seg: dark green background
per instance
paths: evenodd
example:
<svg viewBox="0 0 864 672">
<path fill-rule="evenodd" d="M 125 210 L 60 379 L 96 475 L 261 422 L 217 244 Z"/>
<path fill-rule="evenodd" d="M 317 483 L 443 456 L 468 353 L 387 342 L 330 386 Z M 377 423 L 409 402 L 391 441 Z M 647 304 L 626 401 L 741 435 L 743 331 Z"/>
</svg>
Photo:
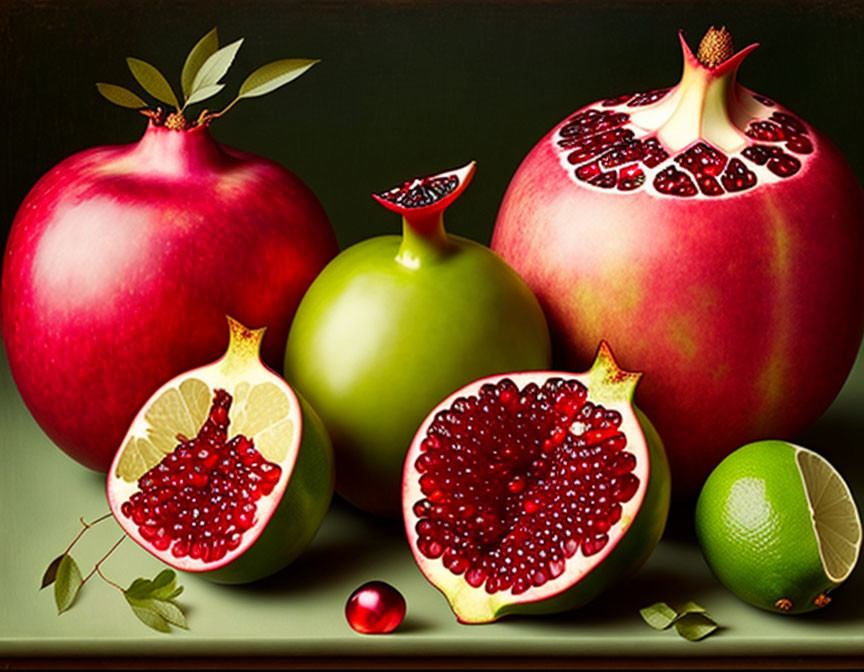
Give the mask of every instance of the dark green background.
<svg viewBox="0 0 864 672">
<path fill-rule="evenodd" d="M 41 174 L 67 155 L 90 146 L 136 141 L 145 122 L 136 112 L 116 108 L 99 97 L 93 85 L 98 80 L 135 87 L 123 58 L 134 55 L 158 66 L 179 90 L 179 73 L 188 50 L 210 27 L 219 26 L 221 43 L 247 38 L 214 108 L 227 104 L 248 72 L 269 61 L 287 57 L 318 57 L 325 61 L 288 86 L 264 98 L 244 101 L 212 126 L 214 135 L 222 142 L 276 159 L 298 174 L 319 194 L 343 246 L 374 234 L 399 231 L 399 220 L 376 205 L 368 195 L 402 180 L 478 160 L 477 180 L 448 216 L 449 229 L 488 243 L 500 199 L 521 158 L 548 129 L 576 108 L 602 97 L 676 83 L 682 64 L 675 31 L 682 27 L 694 47 L 710 24 L 727 24 L 739 47 L 758 40 L 762 45 L 742 66 L 741 83 L 788 105 L 841 146 L 860 179 L 864 174 L 864 135 L 856 125 L 861 120 L 864 5 L 860 2 L 369 2 L 262 0 L 187 0 L 135 2 L 5 0 L 1 3 L 2 72 L 3 186 L 0 196 L 0 219 L 6 231 L 23 196 Z"/>
</svg>

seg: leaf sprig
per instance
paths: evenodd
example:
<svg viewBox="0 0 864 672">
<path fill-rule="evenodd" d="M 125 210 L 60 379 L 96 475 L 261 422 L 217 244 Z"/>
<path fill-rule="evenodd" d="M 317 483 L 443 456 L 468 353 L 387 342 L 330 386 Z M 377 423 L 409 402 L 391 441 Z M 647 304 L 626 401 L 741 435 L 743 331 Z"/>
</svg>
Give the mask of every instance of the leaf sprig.
<svg viewBox="0 0 864 672">
<path fill-rule="evenodd" d="M 651 627 L 657 630 L 664 630 L 674 625 L 676 632 L 682 637 L 690 641 L 697 641 L 701 640 L 718 630 L 719 626 L 707 613 L 705 608 L 691 601 L 689 601 L 681 605 L 671 606 L 664 602 L 658 602 L 640 610 L 640 614 L 645 622 Z"/>
<path fill-rule="evenodd" d="M 136 617 L 149 627 L 160 632 L 169 633 L 172 625 L 184 629 L 188 629 L 186 618 L 176 599 L 183 591 L 183 587 L 177 585 L 176 572 L 168 569 L 161 571 L 153 580 L 138 578 L 126 589 L 107 578 L 100 567 L 126 538 L 125 533 L 95 565 L 85 578 L 70 552 L 86 531 L 102 521 L 112 517 L 109 512 L 89 524 L 81 519 L 82 529 L 65 550 L 49 564 L 43 575 L 40 590 L 53 584 L 55 604 L 60 615 L 72 607 L 80 591 L 90 578 L 97 574 L 105 582 L 121 592 Z"/>
<path fill-rule="evenodd" d="M 228 72 L 243 42 L 243 38 L 219 48 L 218 29 L 214 27 L 196 43 L 186 58 L 181 73 L 182 106 L 171 85 L 156 67 L 142 60 L 129 57 L 126 61 L 132 75 L 145 92 L 158 101 L 171 106 L 175 109 L 173 116 L 185 123 L 184 113 L 189 106 L 209 99 L 221 92 L 226 86 L 221 80 Z M 235 98 L 219 112 L 203 111 L 197 120 L 197 124 L 204 124 L 224 114 L 240 100 L 264 95 L 281 87 L 299 77 L 321 60 L 295 58 L 278 60 L 256 69 L 243 81 Z M 119 85 L 100 82 L 95 85 L 99 93 L 109 101 L 122 107 L 139 110 L 152 116 L 148 103 L 135 93 Z"/>
</svg>

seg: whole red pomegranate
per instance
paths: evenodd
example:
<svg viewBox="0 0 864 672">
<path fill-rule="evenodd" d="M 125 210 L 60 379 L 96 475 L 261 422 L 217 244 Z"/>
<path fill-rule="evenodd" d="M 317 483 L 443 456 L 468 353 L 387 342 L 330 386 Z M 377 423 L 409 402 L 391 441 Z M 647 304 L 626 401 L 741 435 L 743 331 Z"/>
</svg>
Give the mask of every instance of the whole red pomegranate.
<svg viewBox="0 0 864 672">
<path fill-rule="evenodd" d="M 681 36 L 685 68 L 679 85 L 591 103 L 557 125 L 526 157 L 513 178 L 500 209 L 491 245 L 528 281 L 546 310 L 561 366 L 578 371 L 601 338 L 613 341 L 622 364 L 646 371 L 638 402 L 655 423 L 669 453 L 675 490 L 680 496 L 695 493 L 713 466 L 736 447 L 757 439 L 790 437 L 821 415 L 842 387 L 858 351 L 864 325 L 864 194 L 838 150 L 819 132 L 780 105 L 737 84 L 737 69 L 756 44 L 734 53 L 728 31 L 710 29 L 694 56 Z"/>
<path fill-rule="evenodd" d="M 273 367 L 280 366 L 291 320 L 301 297 L 317 273 L 339 250 L 324 209 L 311 191 L 293 174 L 272 161 L 220 145 L 208 133 L 208 116 L 190 125 L 179 110 L 169 116 L 153 113 L 142 139 L 135 144 L 93 148 L 67 158 L 40 179 L 19 208 L 7 243 L 2 278 L 2 330 L 12 374 L 28 408 L 49 437 L 70 456 L 92 469 L 106 471 L 136 411 L 161 384 L 174 375 L 217 358 L 226 349 L 225 314 L 229 314 L 249 325 L 269 328 L 263 342 L 263 358 Z"/>
</svg>

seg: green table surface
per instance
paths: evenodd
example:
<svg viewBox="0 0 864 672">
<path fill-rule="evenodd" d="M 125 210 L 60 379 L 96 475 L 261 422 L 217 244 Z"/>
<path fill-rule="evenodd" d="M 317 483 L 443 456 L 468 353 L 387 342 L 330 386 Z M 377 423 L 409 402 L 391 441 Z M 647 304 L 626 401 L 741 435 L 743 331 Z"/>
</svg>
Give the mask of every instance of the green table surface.
<svg viewBox="0 0 864 672">
<path fill-rule="evenodd" d="M 573 662 L 611 658 L 767 657 L 831 656 L 864 661 L 864 569 L 859 566 L 824 611 L 797 617 L 775 615 L 749 607 L 726 591 L 711 575 L 692 536 L 692 505 L 677 508 L 658 547 L 643 568 L 627 582 L 609 590 L 588 606 L 568 613 L 539 618 L 509 618 L 490 625 L 468 626 L 457 623 L 442 595 L 427 583 L 414 564 L 399 522 L 383 523 L 336 500 L 313 544 L 292 566 L 271 578 L 250 586 L 219 586 L 193 575 L 179 576 L 186 592 L 179 598 L 188 616 L 189 630 L 160 635 L 138 622 L 118 591 L 94 576 L 71 609 L 58 617 L 51 589 L 39 590 L 42 571 L 80 529 L 79 515 L 90 521 L 108 511 L 102 476 L 79 466 L 56 448 L 33 421 L 13 385 L 4 354 L 0 372 L 0 576 L 0 660 L 24 656 L 224 656 L 247 657 L 360 658 L 493 657 L 499 660 L 523 656 L 552 657 Z M 834 405 L 798 441 L 823 453 L 846 477 L 858 502 L 864 502 L 864 472 L 859 452 L 864 431 L 864 357 L 859 356 L 857 365 Z M 358 635 L 349 628 L 342 613 L 351 590 L 373 578 L 389 581 L 404 594 L 408 607 L 406 619 L 394 634 L 381 636 Z M 643 623 L 637 610 L 656 601 L 689 600 L 700 602 L 724 628 L 700 643 L 681 640 L 672 629 L 659 633 Z M 103 565 L 104 574 L 125 586 L 138 576 L 154 576 L 163 566 L 145 551 L 127 539 Z M 73 552 L 85 574 L 122 533 L 112 519 L 89 531 Z"/>
</svg>

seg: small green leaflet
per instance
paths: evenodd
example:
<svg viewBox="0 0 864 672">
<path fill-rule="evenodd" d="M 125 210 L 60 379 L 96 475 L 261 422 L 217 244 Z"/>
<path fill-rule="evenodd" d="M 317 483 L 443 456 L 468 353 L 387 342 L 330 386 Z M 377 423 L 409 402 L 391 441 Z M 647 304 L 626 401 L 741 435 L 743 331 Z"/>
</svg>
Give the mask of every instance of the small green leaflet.
<svg viewBox="0 0 864 672">
<path fill-rule="evenodd" d="M 718 629 L 717 624 L 709 617 L 703 613 L 690 613 L 682 616 L 675 622 L 675 628 L 679 635 L 690 641 L 698 641 L 706 637 Z"/>
<path fill-rule="evenodd" d="M 202 87 L 194 91 L 187 99 L 185 105 L 189 105 L 203 101 L 219 93 L 223 89 L 225 85 L 220 83 L 221 84 L 216 84 Z"/>
<path fill-rule="evenodd" d="M 55 582 L 58 568 L 65 554 L 64 554 L 57 557 L 51 562 L 43 575 L 40 590 L 50 585 Z"/>
<path fill-rule="evenodd" d="M 664 602 L 658 602 L 640 610 L 640 614 L 645 622 L 651 627 L 658 630 L 664 630 L 674 624 L 677 633 L 682 637 L 690 641 L 697 641 L 706 637 L 718 629 L 717 625 L 707 614 L 704 608 L 692 601 L 688 601 L 682 605 L 673 607 Z"/>
<path fill-rule="evenodd" d="M 242 38 L 218 50 L 209 56 L 200 67 L 193 80 L 190 97 L 197 91 L 202 88 L 218 84 L 220 79 L 223 77 L 231 65 L 239 49 L 243 42 Z"/>
<path fill-rule="evenodd" d="M 82 574 L 73 558 L 67 554 L 61 555 L 57 565 L 54 583 L 54 597 L 58 610 L 58 614 L 62 613 L 71 607 L 75 600 L 83 582 Z"/>
<path fill-rule="evenodd" d="M 165 78 L 155 67 L 144 61 L 131 57 L 126 59 L 129 68 L 135 78 L 145 91 L 161 102 L 172 105 L 179 110 L 179 104 L 176 95 L 168 82 Z"/>
<path fill-rule="evenodd" d="M 184 589 L 176 583 L 177 579 L 175 571 L 165 569 L 152 580 L 140 578 L 135 580 L 124 592 L 124 596 L 135 614 L 144 624 L 160 632 L 167 633 L 171 631 L 171 624 L 184 629 L 188 628 L 185 616 L 174 600 Z"/>
<path fill-rule="evenodd" d="M 198 72 L 205 61 L 214 53 L 218 50 L 218 35 L 217 28 L 215 27 L 198 41 L 188 55 L 184 64 L 181 74 L 181 86 L 183 94 L 186 99 L 185 105 L 190 104 L 190 100 L 193 89 L 193 82 Z"/>
<path fill-rule="evenodd" d="M 304 74 L 307 70 L 320 61 L 320 59 L 283 59 L 260 67 L 248 76 L 241 86 L 237 98 L 249 98 L 264 95 L 286 84 Z"/>
<path fill-rule="evenodd" d="M 117 85 L 100 82 L 96 84 L 97 89 L 101 95 L 111 102 L 122 107 L 133 109 L 140 109 L 148 106 L 148 104 L 135 94 L 127 89 Z"/>
<path fill-rule="evenodd" d="M 667 629 L 678 617 L 678 613 L 666 603 L 658 602 L 640 610 L 640 614 L 647 624 L 653 628 L 660 630 Z"/>
</svg>

